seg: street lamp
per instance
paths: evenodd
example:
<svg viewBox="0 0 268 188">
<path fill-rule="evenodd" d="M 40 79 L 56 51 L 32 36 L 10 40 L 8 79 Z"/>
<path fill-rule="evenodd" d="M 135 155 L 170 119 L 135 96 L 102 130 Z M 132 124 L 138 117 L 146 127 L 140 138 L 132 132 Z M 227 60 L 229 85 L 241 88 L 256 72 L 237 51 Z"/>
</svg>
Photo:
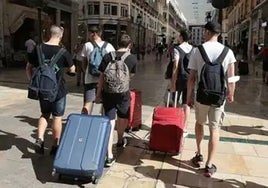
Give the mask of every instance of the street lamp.
<svg viewBox="0 0 268 188">
<path fill-rule="evenodd" d="M 138 42 L 137 46 L 138 44 L 137 53 L 137 59 L 140 60 L 140 38 L 139 40 L 140 36 L 140 27 L 142 20 L 142 18 L 140 14 L 139 13 L 137 17 L 138 31 Z"/>
<path fill-rule="evenodd" d="M 211 12 L 207 12 L 206 21 L 209 22 L 211 21 L 212 15 L 211 17 Z"/>
</svg>

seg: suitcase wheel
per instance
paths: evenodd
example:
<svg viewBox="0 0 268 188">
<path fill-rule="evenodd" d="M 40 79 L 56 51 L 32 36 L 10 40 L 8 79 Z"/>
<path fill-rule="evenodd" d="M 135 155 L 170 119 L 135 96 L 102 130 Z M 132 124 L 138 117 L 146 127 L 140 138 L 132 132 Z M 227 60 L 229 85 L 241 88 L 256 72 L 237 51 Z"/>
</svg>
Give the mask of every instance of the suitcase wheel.
<svg viewBox="0 0 268 188">
<path fill-rule="evenodd" d="M 91 180 L 93 184 L 97 184 L 99 182 L 99 178 L 95 175 L 92 175 Z"/>
</svg>

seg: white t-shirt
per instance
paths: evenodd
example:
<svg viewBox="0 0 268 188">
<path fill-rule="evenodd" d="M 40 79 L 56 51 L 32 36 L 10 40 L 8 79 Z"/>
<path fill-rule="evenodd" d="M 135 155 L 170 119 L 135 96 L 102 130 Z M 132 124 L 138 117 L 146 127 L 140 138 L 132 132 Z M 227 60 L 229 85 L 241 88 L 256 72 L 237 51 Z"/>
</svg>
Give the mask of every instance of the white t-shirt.
<svg viewBox="0 0 268 188">
<path fill-rule="evenodd" d="M 192 45 L 188 44 L 190 43 L 184 42 L 178 46 L 186 53 L 189 53 L 192 49 L 193 48 Z M 178 50 L 175 48 L 174 49 L 174 58 L 176 61 L 175 62 L 177 63 L 180 57 L 178 56 L 180 55 Z"/>
<path fill-rule="evenodd" d="M 25 43 L 25 45 L 27 53 L 31 53 L 35 47 L 36 46 L 36 42 L 34 40 L 30 39 L 28 39 Z"/>
<path fill-rule="evenodd" d="M 215 41 L 208 41 L 203 44 L 203 46 L 211 62 L 215 61 L 221 53 L 224 47 L 225 46 L 220 43 Z M 194 48 L 191 56 L 189 62 L 188 68 L 194 70 L 196 70 L 198 73 L 198 83 L 199 81 L 202 68 L 205 63 L 198 49 L 199 48 Z M 228 67 L 229 64 L 237 62 L 236 61 L 233 51 L 230 48 L 229 50 L 222 64 L 223 64 L 225 75 L 226 75 Z"/>
<path fill-rule="evenodd" d="M 86 57 L 89 63 L 90 61 L 90 59 L 89 59 L 94 48 L 93 44 L 91 42 L 87 42 L 83 47 L 83 48 L 81 52 L 81 56 L 84 58 Z M 85 84 L 93 83 L 97 83 L 98 81 L 98 77 L 95 77 L 91 75 L 88 72 L 88 67 L 89 69 L 88 65 L 86 70 L 85 77 Z M 106 49 L 107 53 L 114 51 L 115 51 L 114 47 L 109 43 L 108 43 L 105 49 Z M 104 41 L 99 41 L 101 42 L 96 42 L 99 47 L 101 47 L 104 43 Z"/>
</svg>

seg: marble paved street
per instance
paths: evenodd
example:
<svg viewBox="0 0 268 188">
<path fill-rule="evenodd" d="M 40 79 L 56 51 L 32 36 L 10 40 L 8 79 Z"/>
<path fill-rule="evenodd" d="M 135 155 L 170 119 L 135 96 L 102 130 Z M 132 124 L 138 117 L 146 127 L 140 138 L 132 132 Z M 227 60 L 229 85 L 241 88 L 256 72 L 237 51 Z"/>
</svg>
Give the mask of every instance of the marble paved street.
<svg viewBox="0 0 268 188">
<path fill-rule="evenodd" d="M 262 83 L 260 70 L 258 75 L 252 73 L 248 76 L 243 76 L 237 86 L 235 102 L 226 106 L 226 116 L 220 133 L 221 139 L 216 156 L 215 164 L 219 167 L 217 173 L 211 178 L 204 177 L 202 169 L 193 168 L 189 161 L 194 155 L 196 151 L 194 129 L 194 109 L 192 109 L 188 127 L 189 134 L 184 141 L 183 150 L 181 154 L 174 156 L 162 153 L 152 153 L 148 148 L 148 142 L 153 108 L 158 105 L 163 105 L 164 96 L 168 81 L 163 79 L 167 60 L 160 62 L 155 62 L 153 57 L 148 57 L 143 61 L 139 62 L 137 74 L 132 80 L 131 87 L 141 90 L 143 103 L 142 110 L 142 127 L 140 131 L 127 134 L 129 145 L 124 149 L 114 149 L 117 156 L 117 162 L 110 168 L 105 170 L 104 174 L 98 185 L 94 185 L 89 182 L 75 181 L 68 179 L 60 181 L 51 176 L 53 158 L 49 156 L 51 130 L 48 129 L 46 137 L 46 151 L 44 156 L 39 156 L 34 153 L 33 146 L 37 128 L 37 121 L 40 114 L 38 102 L 27 99 L 27 84 L 24 68 L 0 69 L 0 188 L 41 188 L 76 187 L 119 188 L 168 188 L 191 187 L 228 188 L 259 188 L 268 187 L 268 86 Z M 75 86 L 75 79 L 68 77 L 68 84 L 70 91 L 67 102 L 67 107 L 64 119 L 72 112 L 79 113 L 82 103 L 82 87 Z M 209 131 L 206 127 L 203 154 L 206 159 Z"/>
</svg>

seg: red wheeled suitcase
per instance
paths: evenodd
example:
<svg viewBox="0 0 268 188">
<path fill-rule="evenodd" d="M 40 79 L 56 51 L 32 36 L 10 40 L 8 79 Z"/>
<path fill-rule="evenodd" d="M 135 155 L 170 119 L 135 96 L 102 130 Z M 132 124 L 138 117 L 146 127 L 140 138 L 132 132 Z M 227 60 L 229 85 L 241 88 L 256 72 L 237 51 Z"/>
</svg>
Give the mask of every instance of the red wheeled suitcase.
<svg viewBox="0 0 268 188">
<path fill-rule="evenodd" d="M 177 153 L 181 152 L 183 138 L 184 122 L 185 117 L 184 112 L 182 108 L 176 108 L 176 102 L 175 103 L 174 107 L 154 107 L 152 126 L 150 135 L 149 148 L 154 151 L 158 151 L 172 153 Z M 167 104 L 169 104 L 170 95 L 170 91 L 168 94 L 168 100 Z M 178 101 L 177 100 L 177 93 L 176 91 L 175 101 Z"/>
<path fill-rule="evenodd" d="M 56 154 L 53 165 L 53 174 L 65 175 L 70 176 L 76 178 L 86 178 L 91 179 L 94 184 L 98 183 L 98 179 L 102 176 L 108 144 L 111 128 L 110 122 L 109 118 L 105 116 L 95 115 L 73 114 L 68 116 L 67 123 L 62 136 L 59 147 Z"/>
<path fill-rule="evenodd" d="M 128 125 L 127 129 L 130 130 L 137 130 L 141 127 L 142 121 L 142 104 L 141 91 L 134 89 L 130 91 L 131 102 L 130 103 L 130 113 L 129 118 Z"/>
</svg>

